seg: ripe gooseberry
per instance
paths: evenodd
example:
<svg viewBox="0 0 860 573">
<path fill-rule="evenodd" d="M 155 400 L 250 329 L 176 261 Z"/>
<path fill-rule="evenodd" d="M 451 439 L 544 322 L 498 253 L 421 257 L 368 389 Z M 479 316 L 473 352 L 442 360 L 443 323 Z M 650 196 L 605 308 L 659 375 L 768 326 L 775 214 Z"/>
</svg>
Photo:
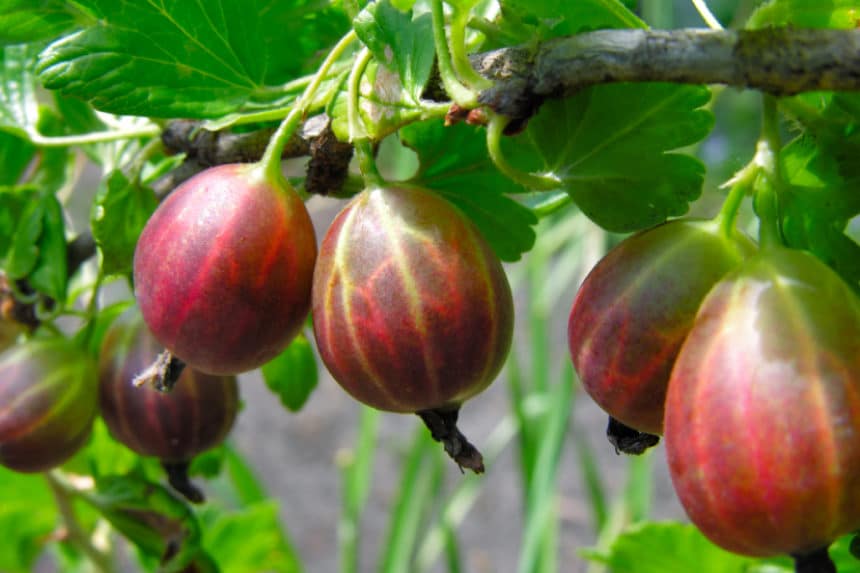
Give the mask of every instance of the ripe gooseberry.
<svg viewBox="0 0 860 573">
<path fill-rule="evenodd" d="M 578 291 L 569 317 L 568 340 L 573 363 L 587 393 L 611 416 L 633 429 L 651 434 L 661 434 L 666 390 L 672 366 L 703 299 L 713 285 L 755 251 L 754 242 L 739 233 L 726 238 L 715 221 L 681 219 L 669 222 L 633 235 L 616 246 L 593 268 Z"/>
<path fill-rule="evenodd" d="M 513 299 L 502 265 L 474 225 L 450 203 L 430 191 L 405 186 L 367 189 L 358 195 L 338 214 L 323 240 L 314 277 L 312 309 L 316 341 L 322 361 L 344 389 L 361 402 L 385 411 L 419 413 L 439 440 L 443 441 L 460 465 L 481 471 L 480 455 L 461 444 L 448 442 L 444 436 L 454 432 L 458 409 L 464 401 L 484 390 L 500 371 L 511 344 L 513 324 Z"/>
<path fill-rule="evenodd" d="M 273 182 L 266 179 L 263 168 L 256 164 L 228 164 L 207 169 L 180 185 L 156 210 L 141 233 L 134 256 L 134 291 L 143 316 L 152 333 L 169 351 L 193 368 L 211 374 L 227 375 L 252 370 L 274 358 L 300 330 L 308 312 L 316 245 L 313 226 L 302 200 L 286 181 Z"/>
<path fill-rule="evenodd" d="M 839 535 L 860 528 L 860 299 L 834 271 L 809 253 L 781 247 L 768 247 L 718 283 L 705 299 L 671 373 L 666 404 L 665 435 L 670 474 L 679 499 L 693 523 L 716 544 L 731 551 L 756 557 L 787 553 L 802 557 L 825 547 Z"/>
<path fill-rule="evenodd" d="M 153 361 L 163 348 L 148 330 L 138 310 L 132 307 L 116 320 L 105 333 L 99 359 L 99 399 L 102 416 L 114 438 L 140 455 L 160 458 L 173 487 L 192 501 L 202 501 L 202 495 L 188 480 L 187 471 L 189 463 L 193 457 L 221 443 L 231 430 L 238 410 L 238 389 L 235 377 L 208 375 L 187 367 L 183 370 L 175 387 L 169 392 L 160 392 L 150 385 L 134 386 L 131 381 Z"/>
<path fill-rule="evenodd" d="M 71 340 L 58 336 L 50 338 L 37 338 L 14 346 L 0 354 L 0 465 L 21 472 L 39 472 L 55 467 L 64 462 L 80 449 L 89 435 L 97 410 L 96 366 L 83 349 Z"/>
</svg>

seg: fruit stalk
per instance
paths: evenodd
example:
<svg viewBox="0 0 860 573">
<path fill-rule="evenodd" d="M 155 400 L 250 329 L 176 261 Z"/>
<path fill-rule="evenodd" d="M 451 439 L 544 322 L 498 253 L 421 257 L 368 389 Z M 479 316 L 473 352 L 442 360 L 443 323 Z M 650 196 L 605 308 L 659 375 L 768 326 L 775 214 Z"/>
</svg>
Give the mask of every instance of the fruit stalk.
<svg viewBox="0 0 860 573">
<path fill-rule="evenodd" d="M 332 49 L 317 71 L 313 79 L 299 98 L 290 112 L 279 126 L 269 143 L 260 162 L 265 171 L 266 179 L 272 181 L 278 181 L 282 176 L 280 169 L 280 161 L 284 147 L 294 133 L 303 118 L 312 99 L 331 67 L 357 37 L 355 31 L 350 29 Z"/>
</svg>

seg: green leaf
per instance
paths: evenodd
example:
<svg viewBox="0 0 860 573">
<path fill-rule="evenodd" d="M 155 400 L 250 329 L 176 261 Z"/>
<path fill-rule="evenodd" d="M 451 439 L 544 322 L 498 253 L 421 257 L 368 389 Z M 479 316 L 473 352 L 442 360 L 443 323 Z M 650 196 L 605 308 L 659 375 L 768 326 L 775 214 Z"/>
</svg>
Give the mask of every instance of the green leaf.
<svg viewBox="0 0 860 573">
<path fill-rule="evenodd" d="M 0 0 L 0 45 L 28 43 L 46 39 L 54 38 L 75 25 L 75 16 L 68 11 L 69 3 L 59 0 Z"/>
<path fill-rule="evenodd" d="M 308 340 L 304 335 L 300 333 L 280 355 L 262 367 L 262 374 L 265 381 L 270 390 L 279 396 L 282 404 L 291 411 L 297 412 L 303 407 L 318 382 L 317 364 L 314 352 Z"/>
<path fill-rule="evenodd" d="M 850 29 L 856 27 L 860 8 L 860 1 L 856 0 L 771 0 L 758 8 L 747 21 L 747 28 L 761 28 L 769 26 L 792 26 L 806 28 L 839 28 Z"/>
<path fill-rule="evenodd" d="M 790 246 L 810 251 L 841 274 L 855 288 L 860 287 L 860 245 L 845 234 L 846 226 L 852 218 L 860 213 L 860 172 L 851 158 L 860 150 L 860 135 L 832 137 L 822 132 L 817 139 L 811 135 L 800 136 L 784 147 L 780 155 L 780 166 L 787 185 L 780 197 L 783 235 Z"/>
<path fill-rule="evenodd" d="M 8 276 L 13 279 L 27 279 L 35 290 L 59 301 L 65 300 L 67 276 L 66 246 L 62 208 L 54 194 L 44 194 L 32 199 L 23 210 L 6 258 L 5 267 Z"/>
<path fill-rule="evenodd" d="M 267 494 L 263 486 L 255 475 L 252 469 L 237 450 L 228 444 L 224 444 L 224 462 L 232 485 L 236 492 L 239 502 L 244 505 L 250 505 L 259 503 L 266 499 Z"/>
<path fill-rule="evenodd" d="M 38 120 L 38 106 L 36 98 L 33 71 L 35 48 L 28 45 L 6 46 L 0 50 L 0 128 L 24 136 L 33 129 Z"/>
<path fill-rule="evenodd" d="M 265 500 L 234 512 L 206 512 L 203 517 L 205 526 L 204 547 L 209 555 L 218 563 L 221 573 L 243 573 L 249 571 L 263 571 L 275 573 L 296 573 L 302 570 L 298 556 L 279 524 L 278 505 L 274 500 Z"/>
<path fill-rule="evenodd" d="M 34 199 L 36 192 L 32 187 L 10 187 L 0 186 L 0 259 L 5 262 L 1 265 L 6 268 L 5 260 L 18 228 L 22 221 L 22 215 Z"/>
<path fill-rule="evenodd" d="M 392 6 L 388 0 L 370 3 L 355 19 L 354 28 L 361 41 L 368 47 L 377 61 L 383 66 L 397 73 L 403 89 L 410 97 L 412 103 L 417 104 L 429 78 L 435 55 L 431 18 L 429 12 L 413 19 L 411 12 L 405 13 Z"/>
<path fill-rule="evenodd" d="M 515 261 L 534 244 L 535 237 L 533 226 L 538 222 L 530 210 L 504 195 L 523 190 L 499 171 L 487 156 L 485 139 L 482 130 L 463 124 L 446 127 L 439 120 L 411 124 L 400 131 L 401 141 L 418 154 L 420 167 L 409 183 L 437 191 L 457 206 L 475 223 L 498 256 L 505 261 Z"/>
<path fill-rule="evenodd" d="M 199 523 L 190 508 L 162 486 L 131 475 L 121 476 L 106 476 L 96 481 L 97 491 L 88 498 L 89 503 L 98 509 L 113 526 L 144 553 L 164 560 L 159 571 L 166 573 L 178 573 L 193 562 L 200 549 L 201 535 Z"/>
<path fill-rule="evenodd" d="M 645 24 L 619 0 L 500 0 L 503 18 L 501 24 L 504 29 L 512 30 L 526 40 L 535 39 L 523 34 L 521 23 L 539 26 L 538 37 L 543 38 L 574 34 L 586 30 L 610 28 L 645 28 Z M 514 21 L 513 26 L 509 25 L 510 20 Z"/>
<path fill-rule="evenodd" d="M 682 215 L 688 211 L 688 204 L 700 196 L 705 168 L 696 158 L 671 151 L 703 139 L 712 128 L 713 114 L 701 108 L 710 99 L 710 91 L 705 87 L 651 83 L 647 84 L 620 84 L 595 87 L 570 98 L 545 103 L 524 136 L 532 141 L 543 160 L 542 170 L 553 173 L 561 179 L 564 187 L 585 214 L 605 229 L 616 232 L 630 232 L 657 224 L 672 216 Z"/>
<path fill-rule="evenodd" d="M 88 100 L 98 109 L 115 113 L 156 117 L 212 118 L 234 112 L 253 102 L 270 102 L 282 95 L 281 85 L 304 71 L 317 53 L 333 43 L 349 26 L 342 11 L 315 0 L 213 0 L 205 2 L 154 2 L 147 0 L 81 0 L 82 4 L 95 16 L 91 25 L 48 46 L 40 55 L 38 71 L 45 88 Z"/>
<path fill-rule="evenodd" d="M 17 185 L 35 154 L 36 149 L 27 141 L 7 132 L 0 131 L 0 187 L 5 186 Z"/>
<path fill-rule="evenodd" d="M 134 250 L 139 236 L 147 221 L 158 205 L 158 200 L 152 190 L 128 179 L 121 171 L 115 170 L 109 174 L 104 187 L 95 200 L 91 215 L 91 228 L 102 257 L 102 270 L 107 275 L 131 272 Z"/>
<path fill-rule="evenodd" d="M 632 527 L 618 537 L 611 546 L 608 555 L 607 568 L 614 573 L 686 573 L 692 571 L 699 573 L 723 573 L 744 571 L 754 561 L 750 558 L 739 556 L 721 549 L 708 540 L 692 525 L 669 522 L 648 522 Z"/>
<path fill-rule="evenodd" d="M 43 549 L 46 539 L 55 527 L 57 520 L 57 513 L 52 495 L 42 476 L 19 474 L 0 467 L 0 540 L 0 571 L 7 573 L 28 573 L 33 571 L 36 559 Z"/>
</svg>

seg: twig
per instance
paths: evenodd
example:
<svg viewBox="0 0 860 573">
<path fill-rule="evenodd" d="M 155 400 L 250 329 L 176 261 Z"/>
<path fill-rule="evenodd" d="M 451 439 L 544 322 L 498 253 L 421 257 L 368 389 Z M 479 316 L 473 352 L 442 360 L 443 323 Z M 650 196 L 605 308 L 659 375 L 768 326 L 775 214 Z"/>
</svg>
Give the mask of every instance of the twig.
<svg viewBox="0 0 860 573">
<path fill-rule="evenodd" d="M 497 81 L 493 87 L 480 93 L 479 101 L 512 118 L 530 117 L 545 98 L 567 97 L 589 86 L 619 82 L 665 82 L 699 84 L 716 84 L 755 89 L 779 96 L 819 90 L 860 91 L 860 30 L 769 28 L 758 30 L 704 30 L 700 29 L 656 30 L 603 30 L 549 40 L 536 48 L 524 47 L 505 48 L 473 57 L 473 64 L 481 73 Z"/>
</svg>

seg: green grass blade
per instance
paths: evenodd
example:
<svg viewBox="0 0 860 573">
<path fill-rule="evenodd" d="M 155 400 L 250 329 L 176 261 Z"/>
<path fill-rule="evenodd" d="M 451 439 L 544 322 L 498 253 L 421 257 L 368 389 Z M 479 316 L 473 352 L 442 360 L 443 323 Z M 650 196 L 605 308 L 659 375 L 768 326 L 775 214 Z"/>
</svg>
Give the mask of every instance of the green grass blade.
<svg viewBox="0 0 860 573">
<path fill-rule="evenodd" d="M 508 383 L 510 405 L 517 422 L 519 443 L 519 467 L 523 485 L 522 492 L 527 492 L 531 483 L 532 470 L 535 464 L 536 444 L 539 433 L 528 415 L 525 407 L 526 399 L 522 369 L 515 348 L 508 357 L 506 371 Z"/>
<path fill-rule="evenodd" d="M 537 571 L 542 559 L 542 545 L 547 542 L 546 538 L 554 535 L 556 517 L 554 509 L 557 501 L 556 480 L 558 467 L 573 403 L 574 376 L 572 366 L 566 361 L 562 379 L 552 390 L 551 407 L 546 417 L 544 436 L 539 448 L 531 486 L 528 491 L 523 546 L 517 570 L 520 573 L 532 573 Z"/>
<path fill-rule="evenodd" d="M 484 481 L 483 477 L 467 473 L 462 479 L 458 487 L 449 497 L 441 511 L 436 524 L 432 526 L 424 537 L 418 552 L 415 569 L 422 573 L 426 573 L 431 570 L 442 553 L 450 548 L 446 546 L 448 542 L 446 530 L 455 531 L 463 521 L 477 499 Z M 496 425 L 484 443 L 482 449 L 486 464 L 490 466 L 517 436 L 517 419 L 509 414 Z"/>
<path fill-rule="evenodd" d="M 604 482 L 594 453 L 590 445 L 580 432 L 574 432 L 574 444 L 584 485 L 587 493 L 587 497 L 590 507 L 595 531 L 600 531 L 604 529 L 608 518 L 608 506 L 606 493 L 603 486 Z"/>
<path fill-rule="evenodd" d="M 359 573 L 359 526 L 363 509 L 369 493 L 373 470 L 373 460 L 378 431 L 379 411 L 362 405 L 359 423 L 358 434 L 355 451 L 349 453 L 340 460 L 342 485 L 342 507 L 338 530 L 338 539 L 340 559 L 340 569 L 342 573 Z"/>
<path fill-rule="evenodd" d="M 445 554 L 448 573 L 459 573 L 463 570 L 462 563 L 461 553 L 459 549 L 459 543 L 456 536 L 456 530 L 446 523 L 443 527 L 445 540 Z"/>
<path fill-rule="evenodd" d="M 383 561 L 380 569 L 381 573 L 399 573 L 412 570 L 410 565 L 420 529 L 421 523 L 437 497 L 442 475 L 442 460 L 440 450 L 425 427 L 422 425 L 416 428 L 416 435 L 404 466 L 397 499 L 389 523 L 388 533 L 382 548 Z"/>
</svg>

